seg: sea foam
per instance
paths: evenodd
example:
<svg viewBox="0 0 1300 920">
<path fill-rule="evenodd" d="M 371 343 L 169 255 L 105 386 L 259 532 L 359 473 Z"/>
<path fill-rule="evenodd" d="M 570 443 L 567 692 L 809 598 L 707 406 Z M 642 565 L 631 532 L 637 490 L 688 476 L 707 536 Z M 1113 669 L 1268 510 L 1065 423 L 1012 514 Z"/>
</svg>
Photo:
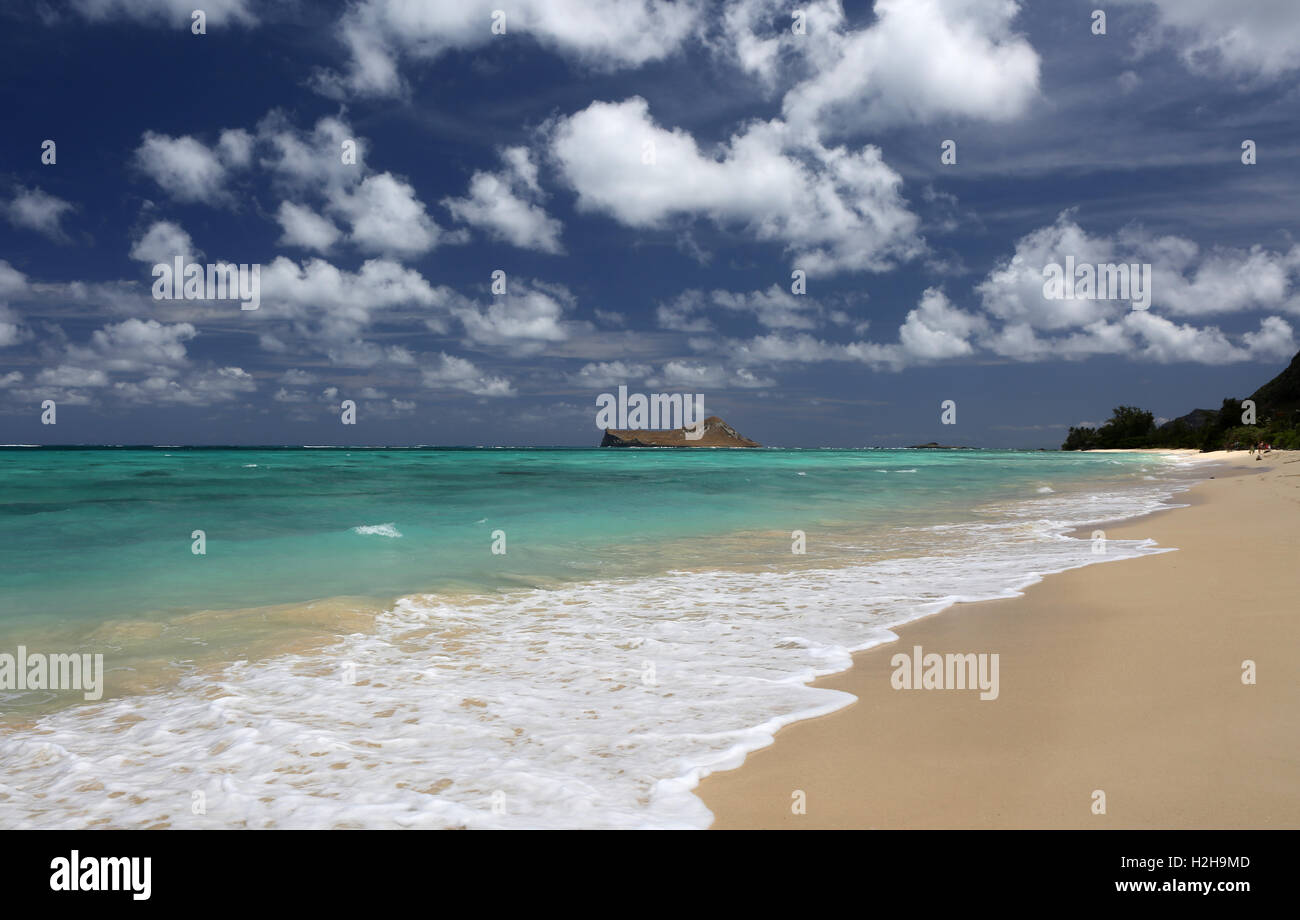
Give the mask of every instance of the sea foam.
<svg viewBox="0 0 1300 920">
<path fill-rule="evenodd" d="M 713 817 L 691 790 L 705 773 L 735 767 L 787 723 L 837 710 L 854 699 L 847 693 L 807 686 L 815 677 L 849 668 L 852 652 L 896 639 L 893 627 L 961 601 L 1013 596 L 1049 572 L 1163 551 L 1148 541 L 1110 540 L 1105 557 L 1093 555 L 1089 541 L 1064 537 L 1069 528 L 1155 511 L 1176 487 L 1164 484 L 982 507 L 978 521 L 912 529 L 933 547 L 922 555 L 816 569 L 752 572 L 683 572 L 464 598 L 406 597 L 380 618 L 372 632 L 347 636 L 323 651 L 232 664 L 211 675 L 191 675 L 171 689 L 57 712 L 0 737 L 0 824 L 8 827 L 165 826 L 176 827 L 444 827 L 507 828 L 620 827 L 701 828 Z"/>
<path fill-rule="evenodd" d="M 370 535 L 381 536 L 391 538 L 398 538 L 403 537 L 401 533 L 396 527 L 394 523 L 384 523 L 386 524 L 367 525 L 363 525 L 352 528 L 352 532 L 361 535 Z"/>
</svg>

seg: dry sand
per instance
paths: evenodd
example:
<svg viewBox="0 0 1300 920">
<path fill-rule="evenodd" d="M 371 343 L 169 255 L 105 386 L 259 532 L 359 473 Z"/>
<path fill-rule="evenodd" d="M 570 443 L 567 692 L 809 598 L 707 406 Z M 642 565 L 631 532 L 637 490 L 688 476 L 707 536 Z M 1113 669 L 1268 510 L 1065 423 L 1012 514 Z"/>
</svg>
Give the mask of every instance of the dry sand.
<svg viewBox="0 0 1300 920">
<path fill-rule="evenodd" d="M 1177 552 L 1096 565 L 1049 576 L 1019 598 L 961 605 L 898 629 L 900 640 L 856 655 L 853 669 L 816 684 L 849 692 L 859 700 L 844 710 L 782 729 L 772 746 L 751 754 L 739 769 L 708 776 L 697 791 L 716 816 L 715 828 L 1300 828 L 1300 455 L 1277 451 L 1258 462 L 1236 451 L 1180 500 L 1192 505 L 1105 528 L 1108 538 L 1152 538 Z M 891 656 L 917 645 L 929 653 L 999 653 L 1000 695 L 984 702 L 971 690 L 893 690 Z M 1243 684 L 1243 660 L 1256 664 L 1257 684 Z M 806 814 L 792 813 L 796 789 L 806 796 Z M 1095 790 L 1104 791 L 1106 814 L 1093 814 Z"/>
</svg>

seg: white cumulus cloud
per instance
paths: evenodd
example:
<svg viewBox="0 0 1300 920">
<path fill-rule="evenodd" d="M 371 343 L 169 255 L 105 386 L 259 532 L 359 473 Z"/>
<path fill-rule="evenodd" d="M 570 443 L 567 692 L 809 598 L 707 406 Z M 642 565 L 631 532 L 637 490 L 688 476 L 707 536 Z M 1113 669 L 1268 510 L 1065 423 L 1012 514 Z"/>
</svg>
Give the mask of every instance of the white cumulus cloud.
<svg viewBox="0 0 1300 920">
<path fill-rule="evenodd" d="M 715 152 L 703 152 L 691 135 L 680 129 L 669 130 L 654 123 L 645 100 L 637 96 L 618 103 L 599 102 L 554 124 L 549 149 L 565 180 L 577 191 L 579 209 L 605 213 L 627 226 L 645 228 L 666 226 L 671 219 L 707 219 L 722 227 L 739 227 L 760 241 L 780 244 L 790 253 L 793 265 L 810 272 L 883 271 L 924 251 L 917 234 L 919 222 L 900 196 L 901 177 L 884 163 L 878 149 L 869 145 L 857 151 L 825 147 L 778 121 L 752 123 Z"/>
</svg>

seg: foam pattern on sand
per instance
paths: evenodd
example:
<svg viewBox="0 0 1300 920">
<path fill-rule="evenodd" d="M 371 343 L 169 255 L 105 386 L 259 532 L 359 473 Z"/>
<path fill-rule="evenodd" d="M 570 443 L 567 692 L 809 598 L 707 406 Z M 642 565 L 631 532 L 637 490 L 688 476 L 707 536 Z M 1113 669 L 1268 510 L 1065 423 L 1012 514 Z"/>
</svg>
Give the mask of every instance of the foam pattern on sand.
<svg viewBox="0 0 1300 920">
<path fill-rule="evenodd" d="M 853 699 L 844 693 L 805 686 L 813 677 L 849 668 L 853 651 L 892 640 L 890 628 L 958 601 L 1010 596 L 1048 572 L 1161 551 L 1146 541 L 1109 541 L 1106 556 L 1094 555 L 1090 541 L 1062 537 L 1067 528 L 1153 511 L 1176 487 L 1168 483 L 1067 499 L 1054 495 L 985 510 L 981 521 L 920 529 L 933 552 L 842 567 L 768 572 L 693 572 L 502 593 L 451 603 L 433 596 L 403 598 L 370 633 L 350 636 L 323 652 L 232 664 L 209 676 L 192 675 L 168 690 L 65 710 L 0 737 L 0 824 L 7 827 L 153 826 L 190 827 L 705 827 L 712 816 L 690 790 L 709 771 L 736 766 L 786 723 L 835 710 Z"/>
</svg>

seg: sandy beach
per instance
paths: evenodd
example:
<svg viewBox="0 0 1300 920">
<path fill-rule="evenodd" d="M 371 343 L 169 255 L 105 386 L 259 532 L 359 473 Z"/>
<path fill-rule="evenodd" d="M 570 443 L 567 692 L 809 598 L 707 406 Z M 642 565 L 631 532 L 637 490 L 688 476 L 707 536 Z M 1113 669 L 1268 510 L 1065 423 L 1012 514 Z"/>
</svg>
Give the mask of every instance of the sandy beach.
<svg viewBox="0 0 1300 920">
<path fill-rule="evenodd" d="M 1276 451 L 1260 461 L 1237 452 L 1203 456 L 1219 462 L 1204 473 L 1213 477 L 1178 497 L 1185 506 L 1105 528 L 1106 538 L 1150 538 L 1177 551 L 1051 574 L 1017 598 L 959 605 L 896 630 L 900 639 L 856 655 L 853 668 L 817 684 L 855 694 L 857 702 L 831 715 L 791 725 L 778 733 L 773 744 L 750 755 L 739 769 L 707 776 L 697 791 L 723 828 L 1297 828 L 1300 824 L 1300 674 L 1294 655 L 1300 644 L 1300 454 Z M 891 657 L 918 646 L 926 653 L 997 653 L 1001 686 L 996 699 L 981 700 L 978 690 L 893 689 Z M 1247 660 L 1254 663 L 1255 684 L 1242 682 Z"/>
</svg>

